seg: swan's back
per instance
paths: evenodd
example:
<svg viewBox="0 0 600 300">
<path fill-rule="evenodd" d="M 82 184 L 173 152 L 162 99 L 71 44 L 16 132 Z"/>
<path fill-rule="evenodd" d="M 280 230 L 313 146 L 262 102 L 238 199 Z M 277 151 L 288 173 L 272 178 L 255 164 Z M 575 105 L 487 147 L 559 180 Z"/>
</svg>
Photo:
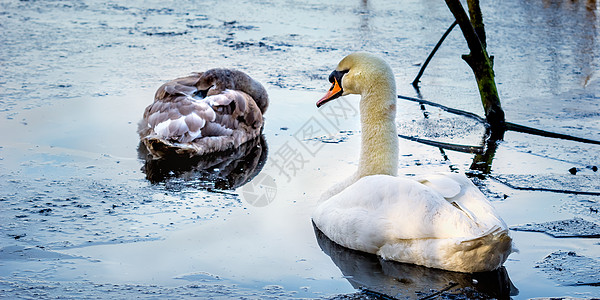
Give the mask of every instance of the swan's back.
<svg viewBox="0 0 600 300">
<path fill-rule="evenodd" d="M 495 216 L 493 209 L 487 200 L 470 181 L 462 176 L 470 185 L 451 174 L 445 177 L 429 178 L 431 181 L 421 178 L 426 184 L 412 179 L 381 175 L 365 176 L 341 192 L 319 205 L 314 214 L 313 219 L 318 228 L 338 244 L 353 249 L 376 254 L 388 259 L 455 271 L 470 272 L 493 270 L 503 263 L 511 250 L 511 243 L 506 226 L 501 220 L 486 215 Z M 430 187 L 437 185 L 438 190 Z"/>
</svg>

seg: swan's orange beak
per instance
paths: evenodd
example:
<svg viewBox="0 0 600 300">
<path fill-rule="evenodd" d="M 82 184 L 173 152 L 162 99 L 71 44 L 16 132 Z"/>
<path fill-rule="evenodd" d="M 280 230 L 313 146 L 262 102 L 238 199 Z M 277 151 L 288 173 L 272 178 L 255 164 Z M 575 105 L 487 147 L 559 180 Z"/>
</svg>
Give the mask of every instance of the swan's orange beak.
<svg viewBox="0 0 600 300">
<path fill-rule="evenodd" d="M 317 101 L 316 106 L 319 107 L 328 102 L 341 96 L 343 91 L 341 87 L 336 78 L 333 78 L 333 83 L 331 87 L 327 93 L 319 100 Z"/>
</svg>

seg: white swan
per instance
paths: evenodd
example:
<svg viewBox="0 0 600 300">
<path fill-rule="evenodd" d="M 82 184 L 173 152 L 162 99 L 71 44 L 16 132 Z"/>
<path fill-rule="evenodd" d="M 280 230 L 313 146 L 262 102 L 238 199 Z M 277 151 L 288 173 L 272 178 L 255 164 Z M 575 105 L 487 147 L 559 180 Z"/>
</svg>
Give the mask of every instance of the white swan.
<svg viewBox="0 0 600 300">
<path fill-rule="evenodd" d="M 512 251 L 512 242 L 506 224 L 497 214 L 491 204 L 472 182 L 463 175 L 454 173 L 435 174 L 410 179 L 397 177 L 398 151 L 398 139 L 395 126 L 396 96 L 395 80 L 390 67 L 382 58 L 366 53 L 354 53 L 344 58 L 329 77 L 332 86 L 328 93 L 317 102 L 317 107 L 340 96 L 351 94 L 360 94 L 361 146 L 360 158 L 357 172 L 351 177 L 327 191 L 313 214 L 313 222 L 329 239 L 345 247 L 379 255 L 385 259 L 459 272 L 477 272 L 494 270 L 502 265 Z"/>
<path fill-rule="evenodd" d="M 269 104 L 267 92 L 262 85 L 243 72 L 231 69 L 211 69 L 204 72 L 194 73 L 186 77 L 176 79 L 162 85 L 156 92 L 154 102 L 146 108 L 142 120 L 139 125 L 138 132 L 142 142 L 154 158 L 162 158 L 170 156 L 198 156 L 232 149 L 256 138 L 261 133 L 263 124 L 263 115 Z"/>
</svg>

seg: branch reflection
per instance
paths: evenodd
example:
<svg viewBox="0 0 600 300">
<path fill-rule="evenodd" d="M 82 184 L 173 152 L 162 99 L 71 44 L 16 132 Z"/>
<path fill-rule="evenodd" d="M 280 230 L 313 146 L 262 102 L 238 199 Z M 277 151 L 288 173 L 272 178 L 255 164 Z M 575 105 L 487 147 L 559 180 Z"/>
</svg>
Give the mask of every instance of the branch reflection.
<svg viewBox="0 0 600 300">
<path fill-rule="evenodd" d="M 473 158 L 468 174 L 475 176 L 483 177 L 490 174 L 493 160 L 497 150 L 498 143 L 503 137 L 506 130 L 503 128 L 499 128 L 495 129 L 489 129 L 482 139 L 482 144 L 485 145 L 483 153 L 476 153 Z M 496 130 L 496 133 L 492 132 Z M 501 138 L 497 138 L 499 135 Z"/>
</svg>

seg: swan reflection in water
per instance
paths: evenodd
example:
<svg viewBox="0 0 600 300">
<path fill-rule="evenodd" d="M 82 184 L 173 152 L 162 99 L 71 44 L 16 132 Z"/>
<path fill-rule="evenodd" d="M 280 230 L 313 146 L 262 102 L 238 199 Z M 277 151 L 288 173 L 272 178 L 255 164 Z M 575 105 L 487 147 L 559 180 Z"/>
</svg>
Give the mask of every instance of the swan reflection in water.
<svg viewBox="0 0 600 300">
<path fill-rule="evenodd" d="M 168 185 L 190 185 L 204 189 L 233 190 L 247 183 L 260 173 L 266 161 L 268 149 L 264 136 L 262 134 L 258 137 L 243 144 L 237 148 L 226 151 L 200 156 L 189 157 L 173 156 L 155 160 L 142 143 L 138 148 L 139 157 L 145 161 L 142 171 L 146 174 L 146 178 L 152 183 L 159 183 L 163 182 Z"/>
<path fill-rule="evenodd" d="M 385 299 L 454 299 L 458 296 L 479 299 L 508 299 L 512 296 L 518 295 L 518 289 L 514 287 L 508 276 L 506 269 L 502 267 L 494 271 L 477 273 L 461 273 L 429 268 L 416 265 L 387 261 L 375 255 L 352 250 L 338 245 L 329 239 L 313 224 L 317 241 L 322 251 L 329 256 L 352 286 L 367 296 Z"/>
</svg>

